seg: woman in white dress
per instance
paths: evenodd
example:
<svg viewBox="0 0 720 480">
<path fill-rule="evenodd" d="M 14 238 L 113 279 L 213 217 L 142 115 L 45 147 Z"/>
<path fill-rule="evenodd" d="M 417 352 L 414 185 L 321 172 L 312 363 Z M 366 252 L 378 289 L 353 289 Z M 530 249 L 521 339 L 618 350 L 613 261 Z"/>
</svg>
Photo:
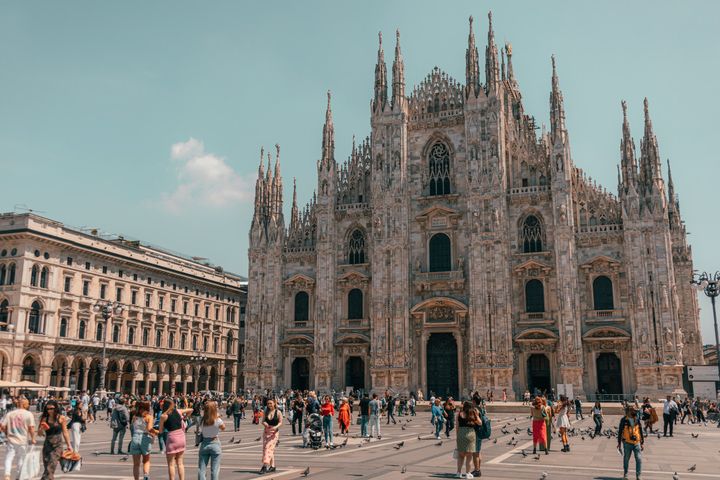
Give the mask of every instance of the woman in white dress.
<svg viewBox="0 0 720 480">
<path fill-rule="evenodd" d="M 570 450 L 568 439 L 567 430 L 570 426 L 568 415 L 570 406 L 570 403 L 567 397 L 561 396 L 556 412 L 556 426 L 560 433 L 563 445 L 562 452 L 569 452 Z"/>
</svg>

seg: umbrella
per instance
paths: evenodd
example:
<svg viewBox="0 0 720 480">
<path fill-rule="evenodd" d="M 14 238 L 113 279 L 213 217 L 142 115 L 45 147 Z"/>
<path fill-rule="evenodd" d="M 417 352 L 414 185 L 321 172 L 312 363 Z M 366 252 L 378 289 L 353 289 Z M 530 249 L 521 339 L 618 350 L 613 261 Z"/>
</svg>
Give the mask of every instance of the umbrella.
<svg viewBox="0 0 720 480">
<path fill-rule="evenodd" d="M 27 380 L 23 380 L 12 385 L 13 388 L 19 388 L 29 390 L 42 390 L 47 388 L 46 386 L 33 382 Z"/>
<path fill-rule="evenodd" d="M 51 387 L 47 387 L 48 392 L 49 391 L 64 392 L 69 392 L 71 389 L 67 387 L 49 386 Z"/>
<path fill-rule="evenodd" d="M 14 383 L 9 381 L 0 380 L 0 388 L 6 388 L 13 387 L 14 385 Z"/>
</svg>

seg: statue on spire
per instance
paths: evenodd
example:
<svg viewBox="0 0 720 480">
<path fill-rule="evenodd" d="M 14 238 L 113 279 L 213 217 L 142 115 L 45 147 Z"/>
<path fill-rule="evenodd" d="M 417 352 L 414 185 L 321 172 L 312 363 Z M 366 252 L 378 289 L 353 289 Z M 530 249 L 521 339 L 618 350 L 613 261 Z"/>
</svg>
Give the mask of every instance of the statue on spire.
<svg viewBox="0 0 720 480">
<path fill-rule="evenodd" d="M 375 81 L 373 107 L 373 112 L 382 111 L 387 103 L 387 68 L 385 63 L 383 47 L 382 46 L 382 32 L 378 32 L 379 43 L 377 63 L 375 69 Z"/>
<path fill-rule="evenodd" d="M 393 65 L 392 105 L 393 109 L 401 105 L 405 97 L 404 63 L 400 47 L 400 34 L 399 29 L 396 32 L 396 38 L 395 57 Z"/>
<path fill-rule="evenodd" d="M 479 64 L 478 55 L 473 28 L 473 17 L 469 16 L 469 24 L 468 47 L 466 51 L 466 98 L 468 98 L 471 93 L 476 97 L 479 93 L 480 86 L 479 71 Z"/>
</svg>

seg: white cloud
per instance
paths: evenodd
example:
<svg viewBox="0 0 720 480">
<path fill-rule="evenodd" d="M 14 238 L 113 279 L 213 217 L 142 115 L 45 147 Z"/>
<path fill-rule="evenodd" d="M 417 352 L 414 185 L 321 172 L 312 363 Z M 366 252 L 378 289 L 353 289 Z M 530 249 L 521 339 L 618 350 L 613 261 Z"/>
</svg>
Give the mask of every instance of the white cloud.
<svg viewBox="0 0 720 480">
<path fill-rule="evenodd" d="M 190 206 L 200 206 L 222 208 L 253 198 L 254 180 L 248 176 L 247 178 L 237 172 L 227 164 L 224 158 L 205 151 L 203 142 L 192 137 L 186 141 L 173 144 L 171 148 L 171 158 L 176 161 L 178 184 L 173 192 L 164 194 L 162 198 L 162 204 L 165 209 L 173 213 L 178 213 Z"/>
</svg>

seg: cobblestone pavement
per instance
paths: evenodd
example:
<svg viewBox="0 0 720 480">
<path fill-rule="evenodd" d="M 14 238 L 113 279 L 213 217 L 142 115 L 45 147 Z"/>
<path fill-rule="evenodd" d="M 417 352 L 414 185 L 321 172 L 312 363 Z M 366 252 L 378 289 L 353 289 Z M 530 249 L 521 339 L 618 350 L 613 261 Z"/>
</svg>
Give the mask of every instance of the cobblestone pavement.
<svg viewBox="0 0 720 480">
<path fill-rule="evenodd" d="M 309 479 L 418 479 L 453 478 L 455 470 L 452 455 L 455 445 L 454 432 L 440 444 L 432 436 L 428 413 L 424 412 L 415 417 L 398 417 L 398 425 L 382 425 L 383 439 L 364 442 L 351 434 L 358 434 L 359 426 L 353 425 L 347 445 L 342 448 L 315 451 L 301 448 L 301 438 L 292 436 L 289 424 L 282 425 L 281 441 L 276 451 L 277 471 L 261 477 L 269 479 L 289 479 L 304 478 L 302 472 L 310 466 Z M 540 479 L 545 472 L 547 479 L 591 479 L 606 480 L 622 478 L 622 457 L 616 452 L 616 438 L 591 438 L 578 434 L 571 438 L 571 453 L 560 453 L 560 441 L 554 438 L 550 455 L 541 455 L 537 461 L 531 453 L 531 440 L 527 432 L 530 420 L 521 413 L 490 414 L 493 421 L 493 437 L 483 442 L 482 479 Z M 720 479 L 720 431 L 714 424 L 702 425 L 678 425 L 673 438 L 648 437 L 643 455 L 643 479 L 671 479 L 675 471 L 681 479 Z M 123 461 L 123 456 L 109 455 L 110 429 L 105 421 L 89 425 L 81 446 L 84 461 L 81 472 L 56 476 L 69 479 L 123 480 L 132 479 L 132 458 Z M 220 478 L 242 480 L 260 478 L 261 454 L 260 428 L 244 419 L 240 433 L 226 431 L 221 434 L 223 452 Z M 189 434 L 185 462 L 187 479 L 197 479 L 197 448 L 193 447 L 194 436 Z M 157 451 L 157 442 L 152 457 L 151 479 L 168 479 L 164 456 Z M 592 421 L 587 418 L 572 425 L 578 430 L 591 427 Z M 608 416 L 606 427 L 616 427 L 619 416 Z M 630 478 L 634 478 L 634 464 L 632 460 Z M 336 436 L 336 444 L 342 443 L 344 437 Z M 392 448 L 402 441 L 404 445 L 398 449 Z M 694 472 L 687 471 L 692 465 L 696 465 Z M 518 444 L 512 446 L 513 436 Z M 500 431 L 505 426 L 507 434 Z"/>
</svg>

